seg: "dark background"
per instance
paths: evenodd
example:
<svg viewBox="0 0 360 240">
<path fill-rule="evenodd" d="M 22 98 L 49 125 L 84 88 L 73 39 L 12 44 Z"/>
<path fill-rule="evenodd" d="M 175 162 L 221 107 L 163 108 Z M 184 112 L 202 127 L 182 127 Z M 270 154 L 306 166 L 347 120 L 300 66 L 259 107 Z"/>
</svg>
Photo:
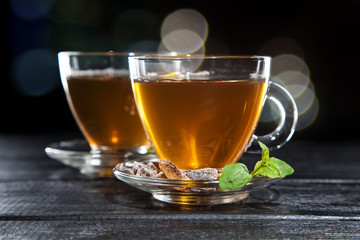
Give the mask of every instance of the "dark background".
<svg viewBox="0 0 360 240">
<path fill-rule="evenodd" d="M 7 0 L 2 2 L 3 41 L 3 58 L 0 91 L 0 132 L 40 132 L 78 131 L 70 112 L 61 85 L 57 65 L 57 51 L 105 51 L 154 50 L 156 43 L 160 42 L 160 30 L 162 22 L 168 14 L 178 9 L 187 8 L 198 10 L 206 19 L 210 29 L 206 43 L 206 53 L 247 54 L 267 54 L 272 56 L 284 53 L 297 54 L 306 62 L 319 104 L 317 117 L 311 125 L 295 133 L 294 139 L 332 140 L 333 139 L 358 138 L 360 117 L 359 97 L 360 93 L 359 73 L 360 65 L 360 1 L 229 1 L 157 1 L 139 0 L 135 1 L 103 0 Z M 301 49 L 280 44 L 269 50 L 261 52 L 262 47 L 266 42 L 278 38 L 292 39 Z M 28 82 L 29 77 L 38 81 Z"/>
</svg>

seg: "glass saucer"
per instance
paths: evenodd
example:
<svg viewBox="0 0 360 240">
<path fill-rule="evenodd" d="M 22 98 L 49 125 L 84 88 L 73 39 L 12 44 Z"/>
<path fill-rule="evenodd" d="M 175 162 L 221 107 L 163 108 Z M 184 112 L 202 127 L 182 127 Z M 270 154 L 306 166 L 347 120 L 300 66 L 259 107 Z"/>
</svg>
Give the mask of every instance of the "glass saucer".
<svg viewBox="0 0 360 240">
<path fill-rule="evenodd" d="M 90 147 L 85 139 L 71 139 L 73 140 L 62 141 L 48 144 L 45 150 L 46 155 L 53 159 L 57 160 L 66 165 L 78 169 L 82 173 L 89 176 L 96 177 L 114 177 L 113 173 L 112 171 L 115 165 L 126 160 L 139 159 L 152 159 L 156 157 L 155 154 L 150 152 L 142 154 L 134 153 L 130 155 L 120 156 L 115 159 L 111 159 L 111 161 L 107 161 L 99 162 L 99 159 L 94 157 L 90 152 Z"/>
<path fill-rule="evenodd" d="M 133 161 L 126 161 L 115 166 L 113 170 L 115 176 L 120 180 L 134 187 L 146 192 L 151 193 L 154 198 L 160 201 L 177 204 L 196 205 L 209 205 L 222 204 L 234 202 L 247 198 L 251 191 L 257 188 L 263 188 L 267 186 L 271 183 L 280 179 L 278 179 L 263 177 L 254 177 L 251 182 L 242 188 L 236 190 L 228 191 L 221 190 L 219 187 L 219 181 L 193 180 L 179 180 L 147 177 L 137 176 L 133 174 Z M 151 160 L 140 160 L 146 163 Z"/>
</svg>

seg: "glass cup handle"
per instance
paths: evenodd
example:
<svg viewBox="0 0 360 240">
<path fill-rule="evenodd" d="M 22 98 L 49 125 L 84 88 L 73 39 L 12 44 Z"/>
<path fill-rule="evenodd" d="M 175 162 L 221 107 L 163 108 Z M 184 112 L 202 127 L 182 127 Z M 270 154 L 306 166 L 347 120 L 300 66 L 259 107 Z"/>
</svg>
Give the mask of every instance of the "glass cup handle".
<svg viewBox="0 0 360 240">
<path fill-rule="evenodd" d="M 294 133 L 298 117 L 298 112 L 296 104 L 294 99 L 290 93 L 282 86 L 279 84 L 274 82 L 270 82 L 270 86 L 269 91 L 267 95 L 267 101 L 271 101 L 277 106 L 280 111 L 280 120 L 278 125 L 276 129 L 270 133 L 262 136 L 253 135 L 253 140 L 251 144 L 247 149 L 247 153 L 261 153 L 262 151 L 260 147 L 257 143 L 259 140 L 263 143 L 271 150 L 279 149 L 281 147 L 287 142 L 288 142 Z"/>
</svg>

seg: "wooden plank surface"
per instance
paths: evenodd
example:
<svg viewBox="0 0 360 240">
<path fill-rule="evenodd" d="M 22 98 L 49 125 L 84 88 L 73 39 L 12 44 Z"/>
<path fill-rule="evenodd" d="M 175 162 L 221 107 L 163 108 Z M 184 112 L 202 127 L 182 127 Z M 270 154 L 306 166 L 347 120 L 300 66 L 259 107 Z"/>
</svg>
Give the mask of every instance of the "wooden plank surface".
<svg viewBox="0 0 360 240">
<path fill-rule="evenodd" d="M 353 230 L 360 227 L 359 221 L 351 221 L 302 219 L 303 220 L 259 219 L 229 220 L 225 219 L 206 219 L 198 220 L 160 219 L 155 221 L 152 219 L 129 219 L 125 221 L 121 220 L 98 220 L 86 221 L 82 220 L 50 221 L 14 221 L 0 222 L 1 229 L 7 229 L 6 232 L 0 230 L 0 234 L 5 238 L 10 239 L 359 239 L 359 234 Z"/>
<path fill-rule="evenodd" d="M 70 216 L 91 216 L 105 219 L 114 217 L 125 218 L 129 215 L 159 215 L 176 214 L 178 218 L 184 213 L 200 213 L 206 215 L 210 218 L 214 218 L 220 214 L 230 214 L 229 218 L 239 215 L 280 216 L 289 216 L 293 218 L 297 216 L 301 219 L 304 215 L 344 217 L 360 217 L 360 180 L 334 181 L 285 179 L 265 189 L 258 190 L 244 201 L 231 204 L 202 207 L 189 207 L 167 204 L 155 200 L 148 194 L 133 188 L 116 180 L 109 179 L 107 180 L 81 181 L 55 180 L 47 181 L 43 180 L 31 181 L 4 182 L 0 183 L 1 198 L 0 203 L 0 219 L 25 219 L 29 216 L 43 219 Z"/>
<path fill-rule="evenodd" d="M 231 204 L 195 207 L 173 205 L 156 201 L 148 194 L 133 188 L 115 179 L 95 179 L 81 175 L 78 171 L 46 157 L 43 150 L 47 143 L 72 136 L 71 134 L 53 135 L 49 134 L 40 136 L 7 135 L 0 138 L 0 237 L 6 239 L 92 239 L 107 238 L 155 239 L 186 238 L 192 239 L 203 238 L 217 239 L 230 238 L 269 239 L 280 238 L 321 238 L 360 239 L 360 180 L 359 176 L 360 162 L 357 154 L 358 142 L 347 143 L 341 142 L 323 143 L 295 142 L 272 154 L 294 165 L 296 174 L 270 186 L 252 193 L 246 200 Z M 248 156 L 244 161 L 251 164 L 254 158 Z"/>
</svg>

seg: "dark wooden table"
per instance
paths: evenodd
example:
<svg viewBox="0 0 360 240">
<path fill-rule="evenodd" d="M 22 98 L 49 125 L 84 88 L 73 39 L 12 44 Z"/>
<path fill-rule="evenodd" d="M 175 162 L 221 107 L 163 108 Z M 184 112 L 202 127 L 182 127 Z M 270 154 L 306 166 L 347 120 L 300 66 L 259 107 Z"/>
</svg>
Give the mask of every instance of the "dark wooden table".
<svg viewBox="0 0 360 240">
<path fill-rule="evenodd" d="M 319 142 L 293 141 L 280 150 L 271 154 L 290 163 L 295 169 L 295 174 L 268 187 L 254 192 L 244 201 L 231 204 L 196 207 L 179 206 L 156 201 L 148 194 L 133 188 L 115 179 L 90 178 L 81 174 L 76 170 L 47 157 L 44 152 L 45 146 L 51 142 L 69 139 L 73 134 L 56 134 L 27 135 L 13 134 L 0 134 L 0 239 L 7 239 L 280 239 L 311 238 L 334 239 L 360 239 L 360 141 L 341 141 Z"/>
</svg>

